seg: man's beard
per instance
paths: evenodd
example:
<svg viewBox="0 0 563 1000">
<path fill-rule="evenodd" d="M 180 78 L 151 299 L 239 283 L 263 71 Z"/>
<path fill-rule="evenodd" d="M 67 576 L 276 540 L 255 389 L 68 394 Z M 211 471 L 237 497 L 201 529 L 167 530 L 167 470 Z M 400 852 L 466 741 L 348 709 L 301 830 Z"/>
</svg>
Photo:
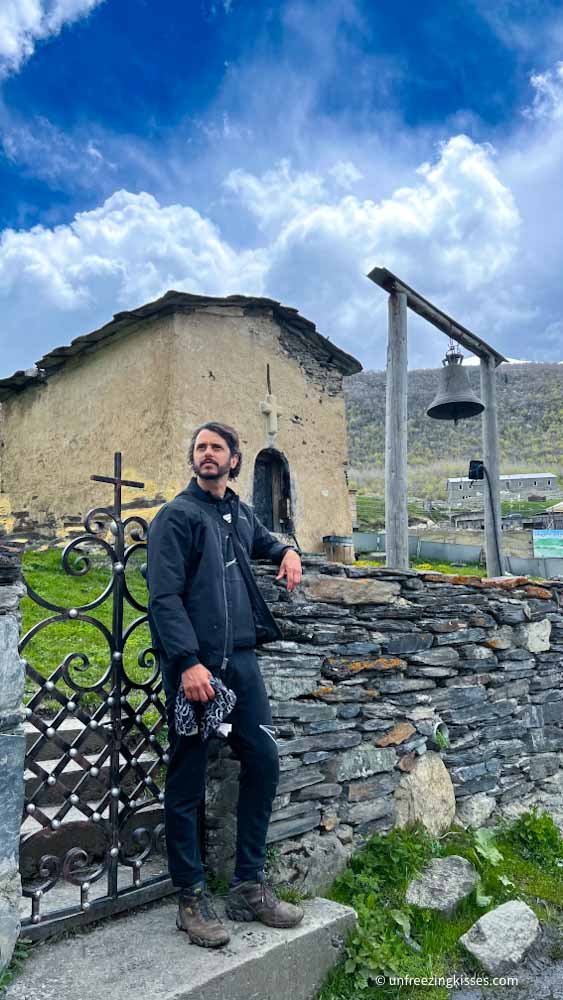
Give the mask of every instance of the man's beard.
<svg viewBox="0 0 563 1000">
<path fill-rule="evenodd" d="M 218 479 L 230 472 L 230 461 L 224 465 L 217 463 L 213 459 L 213 464 L 206 465 L 205 463 L 198 464 L 194 461 L 194 473 L 200 478 L 204 480 L 213 480 Z"/>
</svg>

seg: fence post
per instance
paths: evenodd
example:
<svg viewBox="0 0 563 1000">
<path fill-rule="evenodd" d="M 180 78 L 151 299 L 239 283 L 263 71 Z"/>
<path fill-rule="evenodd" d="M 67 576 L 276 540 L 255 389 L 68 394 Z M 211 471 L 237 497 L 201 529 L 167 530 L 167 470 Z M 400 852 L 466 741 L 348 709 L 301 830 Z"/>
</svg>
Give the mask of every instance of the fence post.
<svg viewBox="0 0 563 1000">
<path fill-rule="evenodd" d="M 389 296 L 388 309 L 388 335 L 386 389 L 385 462 L 385 494 L 386 566 L 397 569 L 409 569 L 407 482 L 407 402 L 408 380 L 407 337 L 407 297 L 405 293 L 393 291 Z"/>
<path fill-rule="evenodd" d="M 486 473 L 486 480 L 483 484 L 484 490 L 484 508 L 485 542 L 487 573 L 488 577 L 498 577 L 504 573 L 501 536 L 502 522 L 500 495 L 500 463 L 496 387 L 496 376 L 495 361 L 492 355 L 481 358 L 480 365 L 481 387 L 481 396 L 485 406 L 482 422 L 483 457 Z"/>
<path fill-rule="evenodd" d="M 22 723 L 24 716 L 22 704 L 24 690 L 25 666 L 18 653 L 19 621 L 19 602 L 25 591 L 20 577 L 21 549 L 0 542 L 0 850 L 0 971 L 10 961 L 20 930 L 20 918 L 21 882 L 19 872 L 19 842 L 24 793 L 25 734 Z"/>
</svg>

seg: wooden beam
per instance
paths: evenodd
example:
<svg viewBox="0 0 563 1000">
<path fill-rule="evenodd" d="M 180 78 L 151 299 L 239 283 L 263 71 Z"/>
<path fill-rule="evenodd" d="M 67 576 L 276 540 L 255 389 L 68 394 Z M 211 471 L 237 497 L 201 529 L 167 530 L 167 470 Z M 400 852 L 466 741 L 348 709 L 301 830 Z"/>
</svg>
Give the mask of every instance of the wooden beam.
<svg viewBox="0 0 563 1000">
<path fill-rule="evenodd" d="M 504 571 L 504 561 L 502 553 L 502 528 L 500 494 L 500 468 L 496 388 L 496 372 L 493 357 L 480 360 L 481 390 L 481 400 L 486 405 L 482 417 L 483 461 L 488 473 L 485 477 L 484 490 L 485 540 L 487 573 L 490 578 L 500 576 Z"/>
<path fill-rule="evenodd" d="M 385 487 L 386 565 L 398 569 L 409 569 L 407 489 L 407 296 L 402 292 L 393 292 L 389 295 L 388 312 L 389 327 L 388 336 L 386 392 L 385 465 Z"/>
<path fill-rule="evenodd" d="M 507 360 L 497 351 L 476 335 L 436 307 L 386 268 L 376 267 L 368 274 L 369 278 L 389 293 L 398 292 L 405 294 L 409 308 L 471 352 L 482 358 L 492 357 L 496 366 Z"/>
</svg>

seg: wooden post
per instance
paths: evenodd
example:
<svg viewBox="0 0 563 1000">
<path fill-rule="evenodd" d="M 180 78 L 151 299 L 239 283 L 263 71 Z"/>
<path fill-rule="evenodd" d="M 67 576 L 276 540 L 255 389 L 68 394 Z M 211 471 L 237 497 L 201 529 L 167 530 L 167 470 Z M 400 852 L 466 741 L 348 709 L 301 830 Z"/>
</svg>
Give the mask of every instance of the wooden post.
<svg viewBox="0 0 563 1000">
<path fill-rule="evenodd" d="M 391 292 L 389 296 L 389 312 L 386 388 L 385 467 L 385 491 L 386 565 L 398 569 L 409 569 L 407 491 L 407 373 L 408 369 L 407 348 L 407 295 L 403 292 Z"/>
<path fill-rule="evenodd" d="M 481 358 L 480 363 L 481 387 L 481 397 L 485 407 L 482 418 L 483 461 L 488 474 L 488 483 L 485 475 L 484 490 L 485 539 L 486 564 L 488 577 L 501 576 L 504 570 L 504 561 L 502 555 L 500 487 L 500 469 L 496 390 L 496 369 L 494 359 L 490 354 L 487 358 Z"/>
</svg>

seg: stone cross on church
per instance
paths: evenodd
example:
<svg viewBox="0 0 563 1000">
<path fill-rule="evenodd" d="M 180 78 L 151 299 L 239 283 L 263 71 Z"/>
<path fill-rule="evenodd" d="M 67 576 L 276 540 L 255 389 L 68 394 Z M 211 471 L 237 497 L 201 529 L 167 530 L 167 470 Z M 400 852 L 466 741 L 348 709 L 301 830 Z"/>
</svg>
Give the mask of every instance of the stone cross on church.
<svg viewBox="0 0 563 1000">
<path fill-rule="evenodd" d="M 270 367 L 268 363 L 267 368 L 267 385 L 268 391 L 264 400 L 260 404 L 260 412 L 266 416 L 267 429 L 270 447 L 274 446 L 276 437 L 278 432 L 278 417 L 284 412 L 277 406 L 277 400 L 271 390 Z"/>
</svg>

